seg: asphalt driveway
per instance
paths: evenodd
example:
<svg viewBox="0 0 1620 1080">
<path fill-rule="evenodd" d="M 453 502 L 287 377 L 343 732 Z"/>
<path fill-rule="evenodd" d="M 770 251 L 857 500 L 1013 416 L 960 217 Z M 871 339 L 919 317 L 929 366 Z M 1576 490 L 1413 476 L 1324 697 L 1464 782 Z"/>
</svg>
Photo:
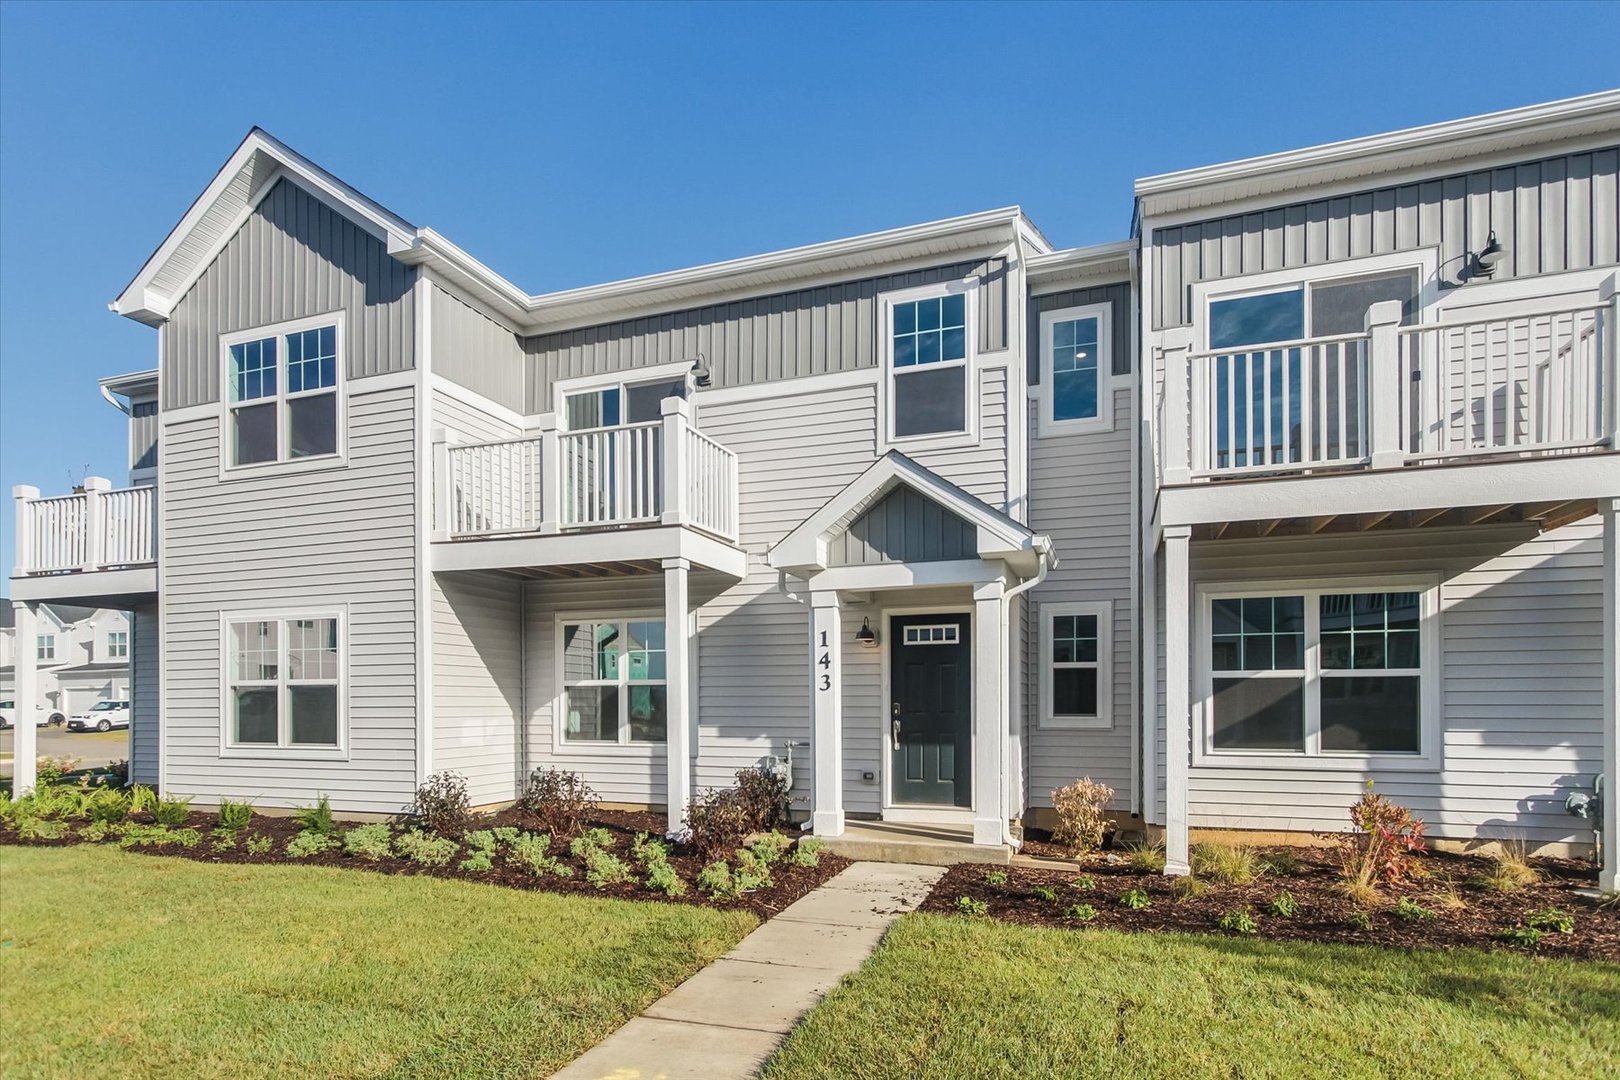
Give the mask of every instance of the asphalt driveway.
<svg viewBox="0 0 1620 1080">
<path fill-rule="evenodd" d="M 42 756 L 70 756 L 80 759 L 80 767 L 104 765 L 129 758 L 129 731 L 125 729 L 106 732 L 69 732 L 62 728 L 44 727 L 37 729 L 37 753 Z M 12 772 L 14 730 L 8 729 L 0 732 L 0 776 L 10 776 Z"/>
</svg>

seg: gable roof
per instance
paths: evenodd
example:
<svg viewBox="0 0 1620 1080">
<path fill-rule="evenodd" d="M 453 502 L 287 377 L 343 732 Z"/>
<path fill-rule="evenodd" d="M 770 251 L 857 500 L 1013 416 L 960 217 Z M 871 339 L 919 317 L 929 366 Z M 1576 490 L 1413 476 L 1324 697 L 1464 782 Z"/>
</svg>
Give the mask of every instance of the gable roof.
<svg viewBox="0 0 1620 1080">
<path fill-rule="evenodd" d="M 803 577 L 829 567 L 828 545 L 831 538 L 845 530 L 899 486 L 906 485 L 972 525 L 979 559 L 1005 559 L 1021 572 L 1034 572 L 1041 551 L 1051 551 L 1049 540 L 899 452 L 891 450 L 771 548 L 766 559 L 771 568 Z"/>
</svg>

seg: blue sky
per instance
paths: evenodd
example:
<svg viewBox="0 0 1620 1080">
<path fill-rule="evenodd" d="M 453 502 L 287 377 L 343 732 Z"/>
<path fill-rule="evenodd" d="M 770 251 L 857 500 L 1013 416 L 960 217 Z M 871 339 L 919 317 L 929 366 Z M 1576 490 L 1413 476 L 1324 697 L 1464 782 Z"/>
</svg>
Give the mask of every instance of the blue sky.
<svg viewBox="0 0 1620 1080">
<path fill-rule="evenodd" d="M 0 490 L 25 482 L 57 494 L 86 472 L 124 479 L 123 419 L 97 396 L 96 377 L 154 365 L 156 333 L 105 310 L 250 127 L 257 123 L 414 223 L 433 226 L 522 287 L 538 293 L 1019 203 L 1060 247 L 1124 237 L 1134 177 L 1606 89 L 1619 82 L 1620 4 L 908 5 L 162 5 L 33 4 L 12 0 L 0 7 Z M 0 568 L 12 567 L 11 501 L 0 508 Z"/>
</svg>

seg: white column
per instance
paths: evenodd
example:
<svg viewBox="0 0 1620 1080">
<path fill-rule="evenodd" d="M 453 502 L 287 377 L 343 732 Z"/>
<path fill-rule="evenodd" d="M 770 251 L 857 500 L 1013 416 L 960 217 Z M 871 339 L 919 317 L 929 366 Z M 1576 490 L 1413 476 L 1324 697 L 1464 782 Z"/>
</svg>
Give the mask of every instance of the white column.
<svg viewBox="0 0 1620 1080">
<path fill-rule="evenodd" d="M 662 452 L 663 475 L 662 482 L 663 500 L 661 522 L 666 525 L 678 525 L 687 522 L 688 464 L 686 450 L 686 429 L 690 421 L 691 407 L 686 399 L 678 397 L 666 397 L 661 401 L 662 417 Z"/>
<path fill-rule="evenodd" d="M 1007 739 L 1003 775 L 1005 805 L 1004 814 L 1009 821 L 1025 817 L 1028 804 L 1024 771 L 1024 721 L 1022 671 L 1018 661 L 1018 644 L 1023 641 L 1022 629 L 1028 608 L 1027 593 L 1003 603 L 1008 646 L 1003 657 L 1007 722 Z"/>
<path fill-rule="evenodd" d="M 1402 316 L 1401 301 L 1389 300 L 1370 305 L 1365 317 L 1365 327 L 1369 337 L 1368 369 L 1369 389 L 1367 404 L 1371 449 L 1371 467 L 1376 468 L 1396 468 L 1405 461 L 1401 442 L 1402 413 L 1401 408 L 1402 373 L 1399 352 L 1399 327 Z"/>
<path fill-rule="evenodd" d="M 1620 646 L 1616 643 L 1620 635 L 1620 499 L 1611 498 L 1600 501 L 1603 530 L 1603 572 L 1602 595 L 1603 627 L 1603 704 L 1602 713 L 1604 781 L 1602 819 L 1603 858 L 1599 876 L 1599 888 L 1606 892 L 1620 891 Z"/>
<path fill-rule="evenodd" d="M 435 426 L 431 432 L 431 465 L 432 469 L 434 520 L 431 524 L 430 534 L 435 541 L 449 540 L 453 524 L 453 491 L 449 455 L 449 438 L 447 430 L 441 426 Z"/>
<path fill-rule="evenodd" d="M 104 493 L 111 490 L 112 486 L 110 479 L 88 475 L 82 485 L 85 490 L 85 511 L 83 527 L 85 531 L 83 571 L 98 571 L 105 561 L 105 531 L 104 527 L 105 505 L 103 498 Z"/>
<path fill-rule="evenodd" d="M 842 782 L 841 665 L 842 630 L 840 601 L 836 592 L 822 591 L 811 593 L 810 681 L 811 685 L 813 759 L 812 778 L 812 827 L 815 834 L 825 837 L 842 835 L 845 828 Z"/>
<path fill-rule="evenodd" d="M 38 627 L 36 606 L 16 600 L 14 607 L 14 638 L 13 785 L 14 797 L 32 792 L 36 783 L 37 734 L 35 724 L 38 699 L 37 648 L 36 638 Z"/>
<path fill-rule="evenodd" d="M 543 534 L 554 534 L 559 532 L 562 518 L 562 498 L 565 472 L 561 458 L 561 441 L 555 412 L 540 416 L 539 430 L 541 441 L 540 479 L 541 520 L 539 530 Z"/>
<path fill-rule="evenodd" d="M 668 836 L 679 839 L 685 832 L 684 815 L 692 793 L 692 766 L 690 738 L 692 712 L 690 698 L 691 687 L 689 659 L 692 651 L 689 594 L 690 562 L 683 558 L 670 558 L 663 561 L 665 592 L 667 797 Z"/>
<path fill-rule="evenodd" d="M 18 485 L 13 487 L 15 539 L 13 576 L 21 576 L 33 569 L 37 557 L 32 547 L 32 531 L 29 527 L 32 515 L 30 503 L 40 497 L 39 488 L 29 485 Z"/>
<path fill-rule="evenodd" d="M 1602 351 L 1600 358 L 1603 368 L 1602 382 L 1606 389 L 1604 407 L 1604 426 L 1600 434 L 1609 437 L 1611 449 L 1620 448 L 1620 272 L 1609 276 L 1600 287 L 1600 298 L 1604 308 L 1602 315 L 1603 323 L 1600 336 Z"/>
<path fill-rule="evenodd" d="M 996 581 L 974 587 L 975 614 L 972 637 L 973 677 L 972 799 L 973 809 L 973 842 L 977 845 L 999 846 L 1005 842 L 1007 823 L 1004 813 L 1003 763 L 1006 752 L 1006 719 L 1004 681 L 1006 624 L 1003 583 Z"/>
<path fill-rule="evenodd" d="M 1190 569 L 1189 564 L 1190 528 L 1180 526 L 1165 529 L 1165 578 L 1166 642 L 1165 702 L 1166 874 L 1183 875 L 1190 872 L 1188 834 L 1188 770 L 1190 746 Z"/>
</svg>

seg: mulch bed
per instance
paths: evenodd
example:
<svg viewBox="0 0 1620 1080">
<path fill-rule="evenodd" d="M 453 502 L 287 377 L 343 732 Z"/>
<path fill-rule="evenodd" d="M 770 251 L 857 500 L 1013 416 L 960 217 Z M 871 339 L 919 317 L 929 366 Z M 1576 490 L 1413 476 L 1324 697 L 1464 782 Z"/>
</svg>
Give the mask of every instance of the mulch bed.
<svg viewBox="0 0 1620 1080">
<path fill-rule="evenodd" d="M 1620 961 L 1620 904 L 1601 905 L 1576 890 L 1595 887 L 1596 876 L 1591 864 L 1570 860 L 1534 859 L 1542 881 L 1507 894 L 1466 883 L 1489 866 L 1483 858 L 1430 852 L 1419 860 L 1428 875 L 1422 880 L 1385 888 L 1379 905 L 1364 908 L 1338 892 L 1339 869 L 1332 849 L 1256 848 L 1258 856 L 1286 851 L 1297 864 L 1297 873 L 1267 872 L 1244 886 L 1205 879 L 1208 889 L 1201 897 L 1178 898 L 1173 891 L 1173 879 L 1132 869 L 1117 853 L 1094 854 L 1074 870 L 957 864 L 938 882 L 920 910 L 960 914 L 959 897 L 983 901 L 990 917 L 1015 924 L 1074 929 L 1099 928 L 1136 932 L 1222 933 L 1218 921 L 1229 912 L 1248 911 L 1256 923 L 1258 939 L 1347 943 L 1409 948 L 1501 948 L 1554 956 Z M 1514 945 L 1497 937 L 1505 929 L 1523 926 L 1526 914 L 1554 907 L 1575 917 L 1573 933 L 1546 930 L 1535 946 Z M 1397 903 L 1405 895 L 1433 913 L 1432 919 L 1407 921 L 1395 915 Z M 1298 912 L 1289 919 L 1269 913 L 1266 906 L 1285 890 L 1298 902 Z M 1152 906 L 1136 910 L 1120 905 L 1121 895 L 1138 888 L 1148 895 Z M 1449 878 L 1466 904 L 1460 908 L 1446 908 L 1439 899 Z M 1077 904 L 1091 904 L 1097 915 L 1087 923 L 1064 913 Z M 1031 891 L 1043 885 L 1056 891 L 1056 901 L 1042 900 Z M 1360 928 L 1350 921 L 1358 911 L 1367 914 L 1371 928 Z M 985 880 L 998 870 L 1008 875 L 1003 885 Z M 1076 888 L 1077 876 L 1091 877 L 1092 889 Z"/>
<path fill-rule="evenodd" d="M 284 855 L 286 845 L 300 830 L 292 817 L 255 815 L 250 826 L 239 833 L 235 847 L 215 852 L 209 836 L 218 822 L 214 813 L 191 812 L 185 825 L 202 833 L 203 841 L 191 849 L 175 844 L 128 848 L 137 853 L 185 858 L 208 863 L 336 866 L 388 874 L 430 876 L 535 891 L 749 910 L 767 920 L 850 865 L 848 860 L 823 851 L 816 867 L 793 866 L 784 856 L 772 869 L 773 887 L 752 891 L 735 900 L 715 900 L 695 888 L 695 878 L 705 863 L 688 845 L 676 845 L 668 860 L 689 887 L 684 895 L 671 898 L 644 887 L 645 874 L 630 852 L 630 841 L 638 832 L 661 837 L 668 823 L 661 813 L 597 810 L 586 826 L 605 828 L 615 835 L 611 850 L 630 868 L 634 881 L 597 888 L 584 879 L 584 863 L 568 854 L 567 844 L 554 840 L 551 854 L 574 869 L 573 877 L 537 876 L 519 867 L 506 865 L 500 855 L 490 871 L 467 871 L 457 868 L 465 849 L 444 867 L 423 866 L 398 856 L 372 861 L 334 849 L 297 859 Z M 509 825 L 529 831 L 540 831 L 534 821 L 514 808 L 478 818 L 473 827 L 481 830 Z M 0 822 L 0 844 L 23 846 L 68 846 L 87 842 L 70 833 L 61 839 L 22 839 L 7 822 Z M 244 850 L 245 840 L 257 836 L 270 836 L 274 842 L 267 854 L 253 855 Z M 130 821 L 150 822 L 149 814 L 132 814 Z M 339 833 L 353 826 L 339 822 Z M 71 822 L 73 830 L 85 823 Z"/>
</svg>

